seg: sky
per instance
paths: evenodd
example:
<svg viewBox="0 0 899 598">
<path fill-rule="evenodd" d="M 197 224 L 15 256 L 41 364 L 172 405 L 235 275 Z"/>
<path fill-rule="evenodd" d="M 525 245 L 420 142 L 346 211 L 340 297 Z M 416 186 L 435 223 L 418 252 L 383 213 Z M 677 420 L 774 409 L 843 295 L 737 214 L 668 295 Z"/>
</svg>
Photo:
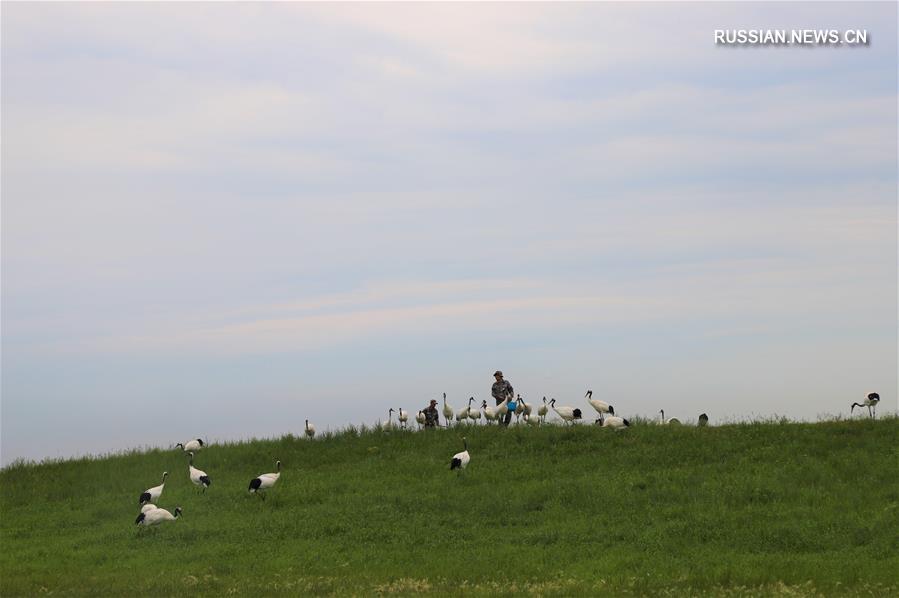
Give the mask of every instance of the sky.
<svg viewBox="0 0 899 598">
<path fill-rule="evenodd" d="M 324 431 L 386 419 L 389 407 L 417 410 L 446 391 L 450 405 L 488 398 L 494 370 L 500 369 L 528 402 L 548 397 L 584 409 L 587 388 L 626 417 L 666 415 L 689 421 L 706 411 L 714 423 L 780 416 L 809 421 L 842 414 L 872 390 L 882 394 L 879 415 L 897 411 L 897 4 L 893 3 L 598 3 L 592 4 L 4 3 L 2 13 L 2 383 L 0 441 L 2 464 L 171 445 L 194 437 L 223 442 L 301 432 L 306 417 Z M 870 44 L 856 47 L 715 46 L 715 28 L 866 28 Z"/>
</svg>

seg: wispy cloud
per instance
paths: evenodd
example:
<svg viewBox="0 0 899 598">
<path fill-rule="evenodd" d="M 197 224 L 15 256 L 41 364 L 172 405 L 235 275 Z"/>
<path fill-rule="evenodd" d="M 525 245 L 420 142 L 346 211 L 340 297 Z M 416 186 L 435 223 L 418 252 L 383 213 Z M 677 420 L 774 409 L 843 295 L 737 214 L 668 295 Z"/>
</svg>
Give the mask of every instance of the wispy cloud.
<svg viewBox="0 0 899 598">
<path fill-rule="evenodd" d="M 525 388 L 545 386 L 569 393 L 603 371 L 606 391 L 628 393 L 636 378 L 659 393 L 699 401 L 758 366 L 785 383 L 758 382 L 771 403 L 806 392 L 787 357 L 807 369 L 823 363 L 832 374 L 814 382 L 814 400 L 790 402 L 802 417 L 860 387 L 877 384 L 885 396 L 895 394 L 896 210 L 896 5 L 886 4 L 362 4 L 12 4 L 4 6 L 2 26 L 3 189 L 3 454 L 27 445 L 39 409 L 66 409 L 68 395 L 113 414 L 120 396 L 168 398 L 190 388 L 193 410 L 224 394 L 241 415 L 243 391 L 281 408 L 296 389 L 340 403 L 331 379 L 342 360 L 366 361 L 351 390 L 366 391 L 372 416 L 387 399 L 382 385 L 416 394 L 433 377 L 452 377 L 452 392 L 468 393 L 468 377 L 508 362 Z M 874 41 L 866 48 L 715 48 L 711 31 L 752 22 L 774 27 L 865 27 Z M 750 392 L 742 387 L 719 408 L 742 415 Z M 420 373 L 400 381 L 397 362 Z M 317 403 L 301 401 L 286 410 L 317 409 Z M 122 369 L 110 381 L 109 363 Z"/>
</svg>

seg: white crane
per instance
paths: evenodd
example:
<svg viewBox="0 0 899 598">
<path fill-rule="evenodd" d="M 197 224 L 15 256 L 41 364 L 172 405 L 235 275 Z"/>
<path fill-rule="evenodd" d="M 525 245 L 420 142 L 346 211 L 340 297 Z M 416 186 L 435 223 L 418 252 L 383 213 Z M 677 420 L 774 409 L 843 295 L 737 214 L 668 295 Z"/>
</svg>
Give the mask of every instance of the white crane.
<svg viewBox="0 0 899 598">
<path fill-rule="evenodd" d="M 156 487 L 149 488 L 142 493 L 139 498 L 139 505 L 151 502 L 156 502 L 164 490 L 165 482 L 168 473 L 167 471 L 162 474 L 162 483 Z"/>
<path fill-rule="evenodd" d="M 512 398 L 513 398 L 511 394 L 507 394 L 504 399 L 496 408 L 496 412 L 499 419 L 504 418 L 509 411 L 509 404 Z"/>
<path fill-rule="evenodd" d="M 550 405 L 555 412 L 565 421 L 570 424 L 573 421 L 582 419 L 582 410 L 568 406 L 555 407 L 555 400 L 554 398 L 550 401 Z"/>
<path fill-rule="evenodd" d="M 469 402 L 467 406 L 460 409 L 455 413 L 455 417 L 457 424 L 467 420 L 469 417 L 469 410 L 472 398 Z"/>
<path fill-rule="evenodd" d="M 593 392 L 592 390 L 588 390 L 585 396 L 590 404 L 600 416 L 596 421 L 596 423 L 602 423 L 605 415 L 606 414 L 614 415 L 614 407 L 607 402 L 597 399 L 592 398 Z"/>
<path fill-rule="evenodd" d="M 248 489 L 250 493 L 257 493 L 264 501 L 265 495 L 260 491 L 273 487 L 280 477 L 281 471 L 281 463 L 279 459 L 276 463 L 276 473 L 270 473 L 262 474 L 250 481 Z"/>
<path fill-rule="evenodd" d="M 532 405 L 525 402 L 525 400 L 518 395 L 518 400 L 520 407 L 520 413 L 523 415 L 530 416 L 532 413 Z"/>
<path fill-rule="evenodd" d="M 442 410 L 445 422 L 447 427 L 448 427 L 453 418 L 455 413 L 453 408 L 447 404 L 446 399 L 446 394 L 444 391 L 443 396 L 443 406 Z"/>
<path fill-rule="evenodd" d="M 184 452 L 199 452 L 205 445 L 204 441 L 199 438 L 185 443 L 178 443 L 175 447 L 181 447 Z"/>
<path fill-rule="evenodd" d="M 481 413 L 480 409 L 472 407 L 471 403 L 475 400 L 474 397 L 470 397 L 468 411 L 468 417 L 476 423 L 481 419 Z"/>
<path fill-rule="evenodd" d="M 703 427 L 708 425 L 709 419 L 708 415 L 705 413 L 701 413 L 698 419 L 698 426 Z"/>
<path fill-rule="evenodd" d="M 513 413 L 516 419 L 516 424 L 518 424 L 522 415 L 524 414 L 524 409 L 523 400 L 519 394 L 517 394 L 514 402 L 514 409 Z M 511 410 L 513 403 L 509 402 L 509 407 Z"/>
<path fill-rule="evenodd" d="M 394 424 L 392 420 L 393 414 L 395 410 L 392 408 L 390 408 L 388 414 L 389 412 L 389 417 L 386 426 L 387 429 L 392 429 Z"/>
<path fill-rule="evenodd" d="M 181 507 L 176 507 L 174 511 L 174 515 L 165 509 L 157 508 L 145 512 L 141 512 L 136 519 L 135 524 L 141 526 L 152 526 L 157 525 L 165 521 L 172 521 L 181 516 L 182 512 Z"/>
<path fill-rule="evenodd" d="M 539 417 L 533 416 L 526 413 L 523 416 L 524 422 L 533 427 L 539 426 L 541 421 Z"/>
<path fill-rule="evenodd" d="M 630 425 L 628 420 L 618 416 L 610 416 L 604 418 L 601 426 L 618 430 L 624 429 Z"/>
<path fill-rule="evenodd" d="M 669 425 L 668 424 L 678 425 L 682 424 L 678 418 L 674 417 L 666 419 L 664 411 L 663 409 L 659 411 L 661 416 L 660 421 L 661 424 Z"/>
<path fill-rule="evenodd" d="M 426 417 L 423 411 L 424 410 L 419 410 L 417 414 L 416 415 L 416 421 L 419 425 L 419 429 L 423 427 L 426 421 Z"/>
<path fill-rule="evenodd" d="M 545 395 L 542 400 L 543 404 L 538 406 L 537 415 L 545 422 L 545 418 L 548 413 L 548 406 Z"/>
<path fill-rule="evenodd" d="M 463 437 L 464 448 L 465 450 L 454 455 L 453 456 L 450 465 L 450 470 L 459 469 L 460 472 L 466 468 L 470 461 L 470 457 L 467 445 L 467 439 Z"/>
<path fill-rule="evenodd" d="M 496 408 L 488 406 L 487 401 L 483 399 L 482 407 L 484 414 L 485 419 L 487 423 L 496 421 L 499 416 Z"/>
<path fill-rule="evenodd" d="M 851 413 L 853 412 L 855 406 L 863 407 L 863 406 L 868 408 L 869 416 L 872 418 L 876 417 L 876 407 L 880 400 L 879 394 L 875 392 L 870 392 L 866 397 L 862 403 L 854 402 L 851 407 Z"/>
<path fill-rule="evenodd" d="M 304 429 L 305 434 L 309 439 L 314 438 L 316 431 L 314 425 L 309 423 L 308 418 L 305 421 L 305 431 Z"/>
<path fill-rule="evenodd" d="M 409 416 L 407 411 L 406 411 L 399 407 L 398 414 L 398 419 L 400 423 L 402 428 L 405 429 L 407 421 Z"/>
<path fill-rule="evenodd" d="M 203 493 L 211 485 L 211 481 L 206 472 L 198 469 L 193 466 L 194 453 L 190 451 L 189 470 L 189 476 L 192 483 L 197 486 L 203 488 Z"/>
</svg>

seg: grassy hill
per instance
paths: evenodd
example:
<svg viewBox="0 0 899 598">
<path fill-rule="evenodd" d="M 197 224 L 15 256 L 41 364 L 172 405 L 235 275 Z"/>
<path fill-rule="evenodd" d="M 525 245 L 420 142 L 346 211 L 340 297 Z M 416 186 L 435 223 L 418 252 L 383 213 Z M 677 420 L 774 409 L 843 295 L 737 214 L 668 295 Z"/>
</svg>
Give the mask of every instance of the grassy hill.
<svg viewBox="0 0 899 598">
<path fill-rule="evenodd" d="M 52 594 L 102 595 L 357 594 L 425 592 L 488 595 L 525 592 L 544 595 L 898 595 L 899 586 L 899 418 L 802 424 L 782 422 L 740 424 L 707 428 L 642 425 L 618 433 L 589 426 L 498 429 L 494 427 L 465 428 L 473 463 L 461 477 L 448 469 L 450 456 L 461 449 L 460 430 L 409 432 L 353 429 L 313 440 L 292 437 L 210 447 L 198 454 L 194 465 L 208 472 L 214 484 L 202 495 L 188 482 L 186 457 L 178 450 L 158 450 L 71 461 L 14 465 L 0 471 L 0 592 L 4 597 Z M 183 519 L 151 529 L 136 529 L 139 492 L 158 483 L 163 469 L 171 472 L 159 505 L 166 508 L 183 507 Z M 250 478 L 273 469 L 276 457 L 284 462 L 283 476 L 264 502 L 246 491 Z"/>
</svg>

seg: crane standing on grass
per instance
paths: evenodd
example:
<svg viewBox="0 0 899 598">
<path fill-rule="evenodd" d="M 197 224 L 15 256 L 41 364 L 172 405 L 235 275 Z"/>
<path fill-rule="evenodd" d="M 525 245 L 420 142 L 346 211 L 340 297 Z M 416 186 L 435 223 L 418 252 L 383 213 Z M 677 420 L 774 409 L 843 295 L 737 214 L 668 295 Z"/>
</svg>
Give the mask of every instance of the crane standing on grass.
<svg viewBox="0 0 899 598">
<path fill-rule="evenodd" d="M 576 420 L 582 419 L 582 410 L 568 406 L 555 406 L 555 399 L 553 398 L 550 402 L 550 406 L 565 422 L 569 424 Z"/>
<path fill-rule="evenodd" d="M 615 415 L 614 407 L 607 402 L 597 399 L 593 399 L 593 390 L 588 390 L 585 397 L 599 415 L 599 418 L 594 422 L 602 424 L 605 414 Z"/>
<path fill-rule="evenodd" d="M 875 392 L 867 393 L 865 400 L 861 403 L 854 402 L 851 407 L 851 414 L 854 410 L 854 406 L 858 406 L 860 407 L 864 406 L 868 408 L 869 416 L 872 418 L 876 417 L 876 407 L 880 400 L 879 394 Z"/>
<path fill-rule="evenodd" d="M 161 495 L 165 486 L 165 481 L 168 475 L 168 471 L 164 471 L 162 477 L 162 481 L 160 485 L 149 488 L 140 495 L 139 500 L 139 505 L 142 505 L 146 503 L 155 503 Z"/>
<path fill-rule="evenodd" d="M 448 427 L 453 418 L 454 414 L 454 410 L 451 406 L 447 404 L 446 399 L 446 394 L 444 391 L 443 396 L 443 407 L 442 409 L 445 422 L 447 427 Z"/>
<path fill-rule="evenodd" d="M 250 493 L 255 493 L 265 501 L 265 495 L 261 491 L 272 487 L 279 480 L 281 472 L 281 462 L 279 459 L 276 463 L 276 472 L 270 473 L 262 474 L 250 481 L 248 489 Z"/>
<path fill-rule="evenodd" d="M 211 485 L 211 481 L 206 472 L 198 469 L 193 466 L 194 454 L 193 452 L 189 452 L 189 476 L 192 483 L 198 487 L 202 487 L 203 493 Z"/>
<path fill-rule="evenodd" d="M 450 470 L 459 469 L 460 472 L 466 468 L 470 461 L 470 457 L 467 445 L 467 440 L 464 436 L 462 439 L 464 444 L 464 451 L 453 455 L 450 466 Z"/>
</svg>

